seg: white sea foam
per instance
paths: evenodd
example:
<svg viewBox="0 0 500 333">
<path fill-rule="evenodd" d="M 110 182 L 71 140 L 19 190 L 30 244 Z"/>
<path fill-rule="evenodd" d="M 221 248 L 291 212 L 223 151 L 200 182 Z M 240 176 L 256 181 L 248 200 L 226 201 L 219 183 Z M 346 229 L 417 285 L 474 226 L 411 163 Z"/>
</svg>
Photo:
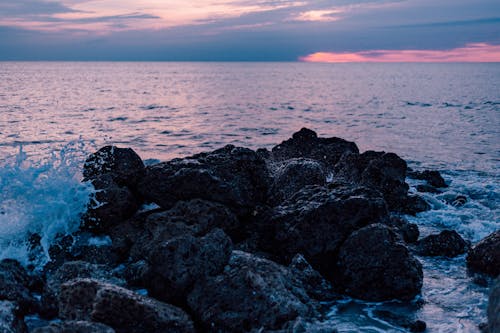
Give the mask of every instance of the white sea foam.
<svg viewBox="0 0 500 333">
<path fill-rule="evenodd" d="M 78 229 L 81 215 L 84 213 L 93 189 L 92 185 L 80 182 L 81 172 L 81 158 L 83 151 L 83 144 L 79 142 L 74 142 L 42 161 L 31 161 L 20 146 L 19 152 L 15 157 L 9 158 L 0 166 L 0 259 L 9 258 L 16 259 L 25 265 L 32 264 L 39 268 L 49 260 L 49 248 L 58 235 L 68 234 Z M 28 241 L 32 235 L 40 235 L 40 245 L 34 250 Z"/>
</svg>

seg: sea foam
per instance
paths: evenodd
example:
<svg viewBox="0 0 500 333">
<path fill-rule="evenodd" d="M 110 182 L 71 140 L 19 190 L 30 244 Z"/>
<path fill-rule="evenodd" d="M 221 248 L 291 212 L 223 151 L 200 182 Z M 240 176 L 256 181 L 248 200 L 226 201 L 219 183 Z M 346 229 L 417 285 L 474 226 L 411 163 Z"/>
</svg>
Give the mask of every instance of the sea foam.
<svg viewBox="0 0 500 333">
<path fill-rule="evenodd" d="M 93 191 L 92 184 L 80 182 L 83 151 L 84 144 L 80 142 L 72 142 L 57 152 L 52 152 L 48 158 L 38 161 L 31 161 L 21 146 L 17 155 L 4 160 L 0 166 L 0 259 L 10 258 L 15 259 L 25 265 L 32 265 L 36 268 L 40 268 L 49 261 L 49 249 L 58 236 L 69 234 L 77 230 L 80 224 L 80 218 L 85 211 Z"/>
</svg>

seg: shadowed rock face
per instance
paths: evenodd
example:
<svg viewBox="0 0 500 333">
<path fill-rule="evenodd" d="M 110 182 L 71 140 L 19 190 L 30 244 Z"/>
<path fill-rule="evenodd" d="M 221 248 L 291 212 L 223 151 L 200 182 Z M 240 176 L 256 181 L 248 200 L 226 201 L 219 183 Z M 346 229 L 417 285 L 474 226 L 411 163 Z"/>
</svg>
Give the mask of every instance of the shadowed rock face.
<svg viewBox="0 0 500 333">
<path fill-rule="evenodd" d="M 18 305 L 14 302 L 3 300 L 0 303 L 0 332 L 7 333 L 26 333 L 27 330 L 21 315 L 19 309 Z"/>
<path fill-rule="evenodd" d="M 301 281 L 294 276 L 288 268 L 241 251 L 234 251 L 228 264 L 222 274 L 207 279 L 197 284 L 188 298 L 188 305 L 207 330 L 214 332 L 247 332 L 253 329 L 279 329 L 286 323 L 302 316 L 309 318 L 317 315 L 316 310 L 317 303 L 310 299 Z"/>
<path fill-rule="evenodd" d="M 360 153 L 355 143 L 334 137 L 330 138 L 318 138 L 315 132 L 307 128 L 303 128 L 298 132 L 294 133 L 291 138 L 272 148 L 271 157 L 273 160 L 278 161 L 296 158 L 304 158 L 313 159 L 321 162 L 327 167 L 333 167 L 345 152 Z"/>
<path fill-rule="evenodd" d="M 430 170 L 426 170 L 422 171 L 412 171 L 407 174 L 411 178 L 421 180 L 426 180 L 427 184 L 434 187 L 440 188 L 447 187 L 447 185 L 445 181 L 439 172 L 440 171 Z"/>
<path fill-rule="evenodd" d="M 90 279 L 77 279 L 62 285 L 59 297 L 59 314 L 61 318 L 73 320 L 86 320 L 100 322 L 111 327 L 117 332 L 149 332 L 153 333 L 174 332 L 195 332 L 193 324 L 188 315 L 180 309 L 168 304 L 162 303 L 150 298 L 144 297 L 124 288 Z"/>
<path fill-rule="evenodd" d="M 44 327 L 37 328 L 33 330 L 33 333 L 115 333 L 115 330 L 108 326 L 103 324 L 85 321 L 63 321 L 61 322 L 56 322 Z"/>
<path fill-rule="evenodd" d="M 470 269 L 490 275 L 494 277 L 498 276 L 500 273 L 500 229 L 482 240 L 469 251 L 467 257 L 467 265 Z"/>
<path fill-rule="evenodd" d="M 488 313 L 488 329 L 490 333 L 500 332 L 500 276 L 494 283 L 491 289 L 489 297 L 489 301 L 487 313 Z"/>
<path fill-rule="evenodd" d="M 351 234 L 340 249 L 338 264 L 338 282 L 344 287 L 346 292 L 354 297 L 372 301 L 380 301 L 394 299 L 410 300 L 420 293 L 423 280 L 422 265 L 412 256 L 397 234 L 388 227 L 381 224 L 375 224 L 363 228 Z"/>
<path fill-rule="evenodd" d="M 30 290 L 30 286 L 32 279 L 28 274 L 25 268 L 21 266 L 21 264 L 15 260 L 9 259 L 0 260 L 0 299 L 16 302 L 20 311 L 15 310 L 20 313 L 25 313 L 31 310 L 35 307 L 35 300 L 31 294 Z"/>
<path fill-rule="evenodd" d="M 430 235 L 422 239 L 417 242 L 417 250 L 421 255 L 432 256 L 439 256 L 454 257 L 461 254 L 465 253 L 469 247 L 467 242 L 455 231 L 451 230 L 445 230 L 440 233 L 435 235 Z"/>
<path fill-rule="evenodd" d="M 328 184 L 328 186 L 308 186 L 298 192 L 289 200 L 275 208 L 269 222 L 270 227 L 275 228 L 272 232 L 274 236 L 271 240 L 262 239 L 262 247 L 278 254 L 284 262 L 289 262 L 297 253 L 301 253 L 318 271 L 328 278 L 332 276 L 335 266 L 336 256 L 341 245 L 352 232 L 368 224 L 389 218 L 385 202 L 379 192 L 363 187 L 359 187 L 343 184 Z"/>
<path fill-rule="evenodd" d="M 145 177 L 139 182 L 139 191 L 146 199 L 159 205 L 165 209 L 170 209 L 178 200 L 203 199 L 218 202 L 226 205 L 239 215 L 246 215 L 251 213 L 254 206 L 265 201 L 269 179 L 266 165 L 263 159 L 250 149 L 236 147 L 229 145 L 224 148 L 207 153 L 203 153 L 182 159 L 175 159 L 169 162 L 161 163 L 147 167 Z"/>
</svg>

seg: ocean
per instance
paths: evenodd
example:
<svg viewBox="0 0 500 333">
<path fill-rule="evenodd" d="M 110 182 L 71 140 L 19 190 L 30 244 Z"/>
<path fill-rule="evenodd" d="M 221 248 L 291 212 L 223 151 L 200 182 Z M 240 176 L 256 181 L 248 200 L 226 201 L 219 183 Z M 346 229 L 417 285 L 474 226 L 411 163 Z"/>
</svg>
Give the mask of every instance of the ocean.
<svg viewBox="0 0 500 333">
<path fill-rule="evenodd" d="M 48 252 L 37 258 L 28 257 L 27 239 L 31 233 L 41 233 L 43 248 L 47 250 L 56 235 L 75 231 L 92 188 L 80 183 L 82 162 L 87 154 L 107 144 L 133 148 L 148 163 L 215 149 L 227 144 L 256 148 L 271 148 L 301 128 L 308 127 L 324 137 L 335 136 L 356 142 L 361 151 L 378 150 L 395 152 L 416 169 L 430 168 L 439 170 L 450 185 L 445 194 L 424 195 L 434 209 L 408 219 L 418 225 L 423 236 L 445 229 L 456 229 L 464 238 L 474 243 L 500 227 L 500 64 L 339 64 L 271 63 L 13 62 L 0 62 L 0 258 L 16 258 L 24 264 L 40 265 L 47 261 Z M 487 287 L 473 282 L 474 277 L 468 274 L 462 256 L 454 259 L 419 258 L 424 268 L 424 283 L 421 299 L 407 305 L 396 302 L 368 303 L 348 298 L 331 305 L 328 320 L 342 332 L 402 332 L 399 328 L 377 317 L 375 310 L 386 309 L 414 314 L 416 318 L 427 322 L 429 332 L 478 332 L 477 325 L 486 321 Z M 462 208 L 444 204 L 444 196 L 464 195 L 468 201 Z M 419 182 L 409 180 L 412 192 Z"/>
</svg>

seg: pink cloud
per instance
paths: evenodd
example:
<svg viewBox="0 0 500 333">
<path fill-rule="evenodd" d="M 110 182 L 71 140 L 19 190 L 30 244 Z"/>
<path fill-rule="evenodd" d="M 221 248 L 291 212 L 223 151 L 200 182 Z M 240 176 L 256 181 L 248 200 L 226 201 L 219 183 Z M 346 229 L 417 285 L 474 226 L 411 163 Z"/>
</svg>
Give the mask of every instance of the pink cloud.
<svg viewBox="0 0 500 333">
<path fill-rule="evenodd" d="M 300 61 L 309 62 L 341 63 L 350 62 L 500 62 L 500 45 L 493 45 L 485 43 L 466 44 L 464 47 L 446 50 L 373 50 L 350 53 L 344 52 L 319 52 L 308 55 L 299 59 Z"/>
</svg>

